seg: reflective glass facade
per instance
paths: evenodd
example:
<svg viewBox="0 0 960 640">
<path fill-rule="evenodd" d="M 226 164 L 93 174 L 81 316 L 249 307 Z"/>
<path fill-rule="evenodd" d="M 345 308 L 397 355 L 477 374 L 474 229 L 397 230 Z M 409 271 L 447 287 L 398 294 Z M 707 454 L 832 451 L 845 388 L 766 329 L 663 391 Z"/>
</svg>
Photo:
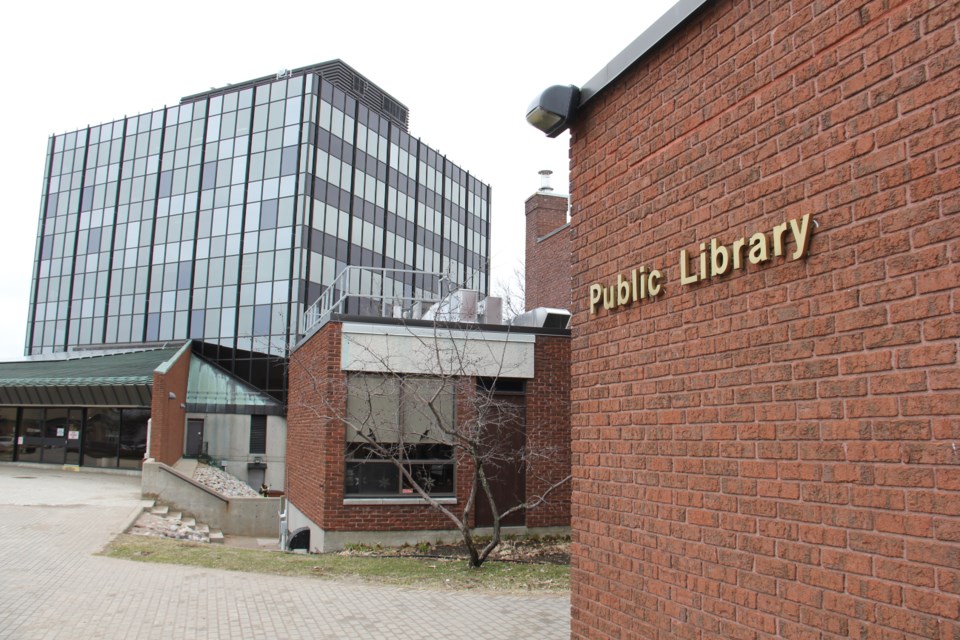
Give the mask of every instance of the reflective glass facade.
<svg viewBox="0 0 960 640">
<path fill-rule="evenodd" d="M 260 388 L 281 396 L 284 387 L 282 359 L 289 342 L 300 332 L 302 313 L 347 265 L 445 272 L 458 285 L 488 291 L 490 188 L 405 131 L 406 109 L 341 63 L 328 63 L 295 71 L 284 78 L 267 78 L 184 98 L 179 105 L 53 137 L 49 141 L 26 349 L 27 354 L 49 353 L 75 347 L 195 339 L 207 343 L 206 354 Z M 411 281 L 387 283 L 408 295 L 429 284 Z"/>
</svg>

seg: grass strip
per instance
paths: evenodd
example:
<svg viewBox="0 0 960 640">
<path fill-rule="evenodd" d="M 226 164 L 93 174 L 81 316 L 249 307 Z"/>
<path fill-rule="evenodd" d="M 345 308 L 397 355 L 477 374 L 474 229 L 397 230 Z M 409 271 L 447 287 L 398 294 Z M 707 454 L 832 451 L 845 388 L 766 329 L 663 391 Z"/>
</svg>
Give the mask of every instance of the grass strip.
<svg viewBox="0 0 960 640">
<path fill-rule="evenodd" d="M 345 556 L 334 554 L 297 554 L 241 549 L 216 545 L 173 540 L 158 537 L 121 534 L 99 554 L 109 557 L 144 562 L 183 565 L 264 574 L 346 580 L 378 584 L 448 590 L 476 590 L 513 593 L 566 593 L 569 588 L 569 567 L 551 564 L 528 564 L 488 561 L 479 569 L 471 569 L 464 559 L 432 559 L 403 557 Z"/>
</svg>

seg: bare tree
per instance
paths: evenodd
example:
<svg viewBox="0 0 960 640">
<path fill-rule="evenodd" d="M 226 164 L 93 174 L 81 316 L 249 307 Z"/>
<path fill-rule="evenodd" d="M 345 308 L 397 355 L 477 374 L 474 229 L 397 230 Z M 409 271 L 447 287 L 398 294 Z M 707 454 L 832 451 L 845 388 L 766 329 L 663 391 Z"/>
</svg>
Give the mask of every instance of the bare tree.
<svg viewBox="0 0 960 640">
<path fill-rule="evenodd" d="M 537 476 L 538 485 L 544 487 L 539 494 L 505 502 L 495 494 L 495 481 L 510 468 L 523 468 L 528 475 L 540 473 L 545 461 L 553 461 L 560 452 L 547 447 L 513 446 L 525 428 L 521 407 L 497 394 L 506 378 L 502 376 L 506 343 L 465 338 L 461 327 L 436 322 L 426 333 L 408 328 L 416 348 L 397 354 L 388 348 L 360 346 L 367 370 L 345 374 L 335 380 L 318 372 L 297 372 L 310 376 L 321 402 L 306 408 L 319 420 L 344 425 L 346 446 L 346 485 L 360 492 L 382 489 L 416 496 L 446 517 L 459 532 L 469 555 L 469 566 L 480 567 L 502 540 L 503 523 L 511 514 L 543 505 L 571 476 L 560 477 Z M 472 527 L 482 502 L 492 523 L 490 541 L 479 542 Z M 479 361 L 498 363 L 494 375 L 476 376 Z M 412 367 L 397 364 L 410 356 L 422 360 Z M 418 374 L 405 373 L 413 368 Z"/>
<path fill-rule="evenodd" d="M 525 280 L 524 267 L 522 263 L 517 263 L 509 277 L 504 279 L 498 278 L 493 287 L 493 295 L 502 299 L 504 320 L 509 320 L 526 312 L 525 303 Z"/>
</svg>

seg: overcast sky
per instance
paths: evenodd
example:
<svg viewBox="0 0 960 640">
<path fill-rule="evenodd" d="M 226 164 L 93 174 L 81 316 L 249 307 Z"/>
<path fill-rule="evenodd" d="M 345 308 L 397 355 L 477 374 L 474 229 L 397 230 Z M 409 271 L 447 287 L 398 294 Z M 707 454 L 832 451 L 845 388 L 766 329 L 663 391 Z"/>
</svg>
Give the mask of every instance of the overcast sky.
<svg viewBox="0 0 960 640">
<path fill-rule="evenodd" d="M 453 2 L 198 2 L 116 2 L 22 3 L 8 13 L 0 30 L 0 57 L 5 85 L 0 105 L 2 224 L 0 248 L 0 360 L 18 359 L 23 353 L 47 137 L 178 103 L 181 96 L 339 57 L 406 105 L 410 111 L 410 132 L 492 187 L 492 280 L 508 279 L 523 257 L 523 201 L 539 188 L 539 169 L 553 169 L 555 191 L 568 193 L 568 134 L 551 140 L 525 123 L 524 116 L 529 102 L 549 84 L 584 84 L 671 5 L 671 0 L 632 2 L 490 2 L 482 6 Z"/>
</svg>

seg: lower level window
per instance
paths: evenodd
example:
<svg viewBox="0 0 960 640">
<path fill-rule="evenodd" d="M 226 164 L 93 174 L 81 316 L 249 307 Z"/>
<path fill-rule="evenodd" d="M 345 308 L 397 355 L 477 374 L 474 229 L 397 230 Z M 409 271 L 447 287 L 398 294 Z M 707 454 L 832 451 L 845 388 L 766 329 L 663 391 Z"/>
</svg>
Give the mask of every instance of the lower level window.
<svg viewBox="0 0 960 640">
<path fill-rule="evenodd" d="M 376 454 L 368 444 L 358 443 L 348 443 L 346 455 L 345 493 L 349 496 L 388 497 L 412 497 L 419 494 L 393 461 Z M 402 461 L 403 466 L 423 489 L 432 496 L 454 496 L 454 467 L 452 446 L 439 444 L 406 445 L 402 452 L 396 452 L 395 459 Z"/>
<path fill-rule="evenodd" d="M 455 392 L 453 380 L 427 377 L 368 374 L 352 374 L 348 379 L 347 393 L 345 471 L 345 495 L 371 497 L 417 497 L 416 485 L 432 496 L 455 496 L 453 440 Z"/>
</svg>

